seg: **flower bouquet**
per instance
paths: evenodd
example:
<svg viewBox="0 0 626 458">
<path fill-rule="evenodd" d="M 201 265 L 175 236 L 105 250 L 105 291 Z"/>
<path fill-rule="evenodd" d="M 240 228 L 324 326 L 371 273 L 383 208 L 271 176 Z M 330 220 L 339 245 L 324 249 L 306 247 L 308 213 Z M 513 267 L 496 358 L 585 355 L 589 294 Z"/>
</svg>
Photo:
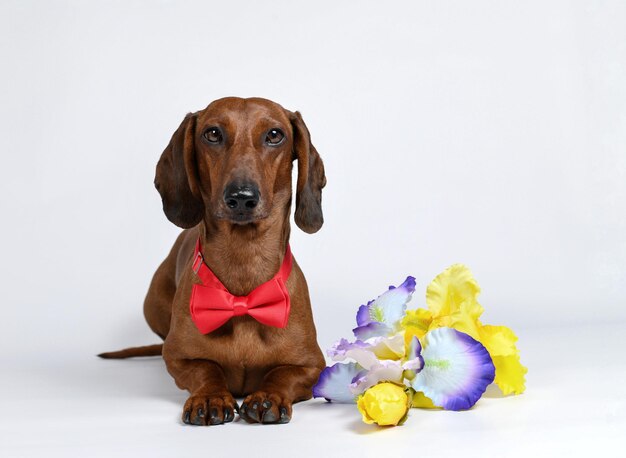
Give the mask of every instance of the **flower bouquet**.
<svg viewBox="0 0 626 458">
<path fill-rule="evenodd" d="M 468 268 L 460 264 L 455 264 L 436 277 L 426 289 L 426 309 L 407 310 L 407 305 L 415 290 L 415 279 L 409 276 L 400 286 L 391 288 L 376 299 L 359 308 L 356 316 L 357 326 L 353 331 L 356 340 L 352 342 L 342 338 L 328 350 L 328 355 L 337 363 L 323 370 L 317 383 L 313 388 L 313 395 L 333 402 L 356 403 L 364 422 L 382 425 L 399 425 L 405 421 L 410 407 L 437 408 L 456 411 L 470 409 L 478 400 L 493 381 L 505 395 L 523 393 L 527 369 L 521 364 L 515 334 L 505 326 L 483 325 L 479 319 L 484 310 L 477 300 L 480 288 Z"/>
</svg>

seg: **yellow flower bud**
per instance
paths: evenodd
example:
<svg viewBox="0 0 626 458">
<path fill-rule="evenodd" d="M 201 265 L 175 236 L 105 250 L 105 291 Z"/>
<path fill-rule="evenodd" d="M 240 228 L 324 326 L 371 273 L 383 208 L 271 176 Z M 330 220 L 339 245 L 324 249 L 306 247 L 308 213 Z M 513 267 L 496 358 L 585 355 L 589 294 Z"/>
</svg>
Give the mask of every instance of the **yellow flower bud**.
<svg viewBox="0 0 626 458">
<path fill-rule="evenodd" d="M 375 423 L 382 426 L 389 425 L 397 425 L 403 422 L 406 417 L 408 410 L 409 398 L 403 387 L 389 382 L 384 382 L 376 385 L 365 391 L 357 400 L 357 406 L 362 415 L 364 422 L 370 424 Z"/>
</svg>

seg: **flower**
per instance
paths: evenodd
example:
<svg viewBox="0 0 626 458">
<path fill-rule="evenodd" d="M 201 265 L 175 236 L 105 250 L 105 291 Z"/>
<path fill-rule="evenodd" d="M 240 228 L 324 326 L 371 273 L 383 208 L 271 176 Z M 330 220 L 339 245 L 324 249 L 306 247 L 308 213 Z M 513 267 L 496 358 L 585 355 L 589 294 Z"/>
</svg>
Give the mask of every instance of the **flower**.
<svg viewBox="0 0 626 458">
<path fill-rule="evenodd" d="M 317 383 L 313 387 L 312 391 L 314 397 L 324 397 L 328 402 L 347 403 L 355 403 L 355 395 L 350 391 L 349 386 L 353 379 L 364 369 L 356 363 L 338 363 L 324 369 L 321 373 Z"/>
<path fill-rule="evenodd" d="M 414 337 L 423 338 L 428 331 L 442 327 L 450 327 L 467 334 L 484 345 L 490 355 L 495 367 L 495 383 L 505 395 L 513 393 L 520 394 L 525 390 L 525 375 L 527 370 L 521 363 L 518 349 L 515 344 L 517 337 L 508 327 L 483 325 L 479 319 L 484 310 L 477 300 L 480 289 L 470 270 L 462 264 L 455 264 L 437 276 L 428 286 L 426 296 L 427 310 L 421 309 L 406 312 L 401 324 L 405 332 L 405 339 L 407 343 Z"/>
<path fill-rule="evenodd" d="M 390 286 L 388 290 L 377 298 L 360 307 L 357 313 L 357 327 L 353 330 L 354 334 L 357 339 L 364 340 L 373 337 L 385 336 L 396 332 L 400 322 L 404 316 L 407 302 L 410 301 L 416 285 L 414 277 L 408 276 L 404 282 L 398 287 Z"/>
<path fill-rule="evenodd" d="M 435 404 L 447 410 L 465 410 L 471 408 L 480 398 L 485 391 L 487 386 L 494 381 L 495 371 L 490 355 L 482 344 L 466 334 L 451 328 L 439 328 L 429 332 L 424 338 L 424 350 L 422 354 L 424 361 L 424 367 L 411 382 L 411 386 Z"/>
<path fill-rule="evenodd" d="M 508 327 L 483 325 L 479 319 L 484 310 L 477 300 L 480 288 L 467 267 L 456 263 L 438 276 L 429 284 L 426 293 L 427 309 L 405 310 L 415 288 L 415 279 L 409 276 L 398 288 L 392 286 L 376 299 L 360 307 L 357 314 L 357 327 L 353 330 L 356 340 L 352 342 L 342 338 L 328 350 L 328 355 L 338 363 L 324 369 L 313 389 L 313 397 L 323 397 L 328 401 L 351 403 L 356 402 L 364 422 L 382 425 L 397 425 L 405 422 L 409 407 L 442 408 L 449 410 L 465 410 L 471 408 L 481 397 L 489 384 L 495 382 L 505 394 L 523 392 L 526 369 L 520 363 L 515 334 Z"/>
<path fill-rule="evenodd" d="M 383 360 L 375 364 L 368 369 L 361 371 L 353 380 L 349 387 L 350 391 L 355 395 L 361 394 L 378 383 L 384 381 L 402 384 L 404 377 L 403 378 L 404 369 L 399 361 L 387 360 Z"/>
<path fill-rule="evenodd" d="M 382 359 L 398 360 L 405 355 L 405 346 L 403 334 L 398 334 L 388 337 L 373 337 L 365 341 L 357 340 L 351 343 L 345 339 L 341 339 L 332 346 L 326 353 L 335 361 L 342 361 L 347 358 L 352 358 L 365 368 L 368 369 Z"/>
<path fill-rule="evenodd" d="M 342 338 L 331 347 L 326 353 L 335 361 L 342 361 L 348 358 L 354 359 L 356 361 L 364 368 L 368 368 L 377 363 L 378 359 L 372 350 L 372 345 L 359 340 L 351 343 L 347 340 Z"/>
<path fill-rule="evenodd" d="M 410 398 L 407 394 L 404 387 L 391 383 L 380 383 L 370 388 L 362 395 L 357 399 L 357 406 L 362 415 L 363 421 L 369 424 L 375 423 L 381 426 L 392 425 L 394 426 L 403 423 L 407 416 L 410 403 Z"/>
<path fill-rule="evenodd" d="M 314 388 L 314 397 L 325 397 L 328 401 L 343 402 L 354 402 L 354 397 L 380 382 L 385 381 L 402 384 L 405 378 L 412 378 L 424 367 L 424 361 L 421 355 L 421 345 L 418 339 L 414 338 L 406 351 L 402 332 L 389 337 L 372 337 L 365 342 L 357 340 L 351 344 L 345 339 L 341 339 L 327 352 L 335 361 L 343 361 L 348 358 L 355 360 L 349 368 L 342 368 L 343 364 L 338 364 L 325 368 L 321 375 L 318 383 Z"/>
</svg>

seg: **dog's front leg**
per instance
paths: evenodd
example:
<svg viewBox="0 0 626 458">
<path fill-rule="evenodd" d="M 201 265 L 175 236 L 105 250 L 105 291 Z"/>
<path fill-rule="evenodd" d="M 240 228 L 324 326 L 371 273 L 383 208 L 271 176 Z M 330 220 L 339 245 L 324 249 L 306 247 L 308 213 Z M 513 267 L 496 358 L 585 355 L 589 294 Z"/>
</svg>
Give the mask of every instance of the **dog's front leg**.
<svg viewBox="0 0 626 458">
<path fill-rule="evenodd" d="M 215 425 L 230 422 L 234 419 L 234 413 L 237 408 L 236 401 L 228 390 L 226 380 L 222 369 L 216 362 L 205 360 L 175 359 L 167 359 L 166 363 L 169 373 L 173 376 L 178 387 L 189 391 L 191 395 L 185 403 L 182 416 L 182 421 L 187 424 L 198 425 Z"/>
<path fill-rule="evenodd" d="M 239 415 L 248 422 L 270 423 L 288 423 L 292 415 L 292 404 L 312 397 L 312 387 L 317 381 L 321 370 L 316 367 L 286 365 L 276 367 L 269 371 L 263 379 L 260 389 L 249 395 L 243 400 Z"/>
</svg>

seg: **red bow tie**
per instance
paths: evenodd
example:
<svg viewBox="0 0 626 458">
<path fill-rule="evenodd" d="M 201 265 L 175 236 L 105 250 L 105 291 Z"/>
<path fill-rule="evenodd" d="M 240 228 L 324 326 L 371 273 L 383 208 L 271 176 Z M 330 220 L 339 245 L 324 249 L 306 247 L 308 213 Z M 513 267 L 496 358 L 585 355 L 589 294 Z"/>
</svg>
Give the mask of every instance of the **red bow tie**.
<svg viewBox="0 0 626 458">
<path fill-rule="evenodd" d="M 274 277 L 256 288 L 246 296 L 233 296 L 204 262 L 201 252 L 200 240 L 197 240 L 192 267 L 203 284 L 193 284 L 190 302 L 190 310 L 192 319 L 201 333 L 206 334 L 218 328 L 235 316 L 250 315 L 259 322 L 266 325 L 282 328 L 286 326 L 290 309 L 290 297 L 285 284 L 291 271 L 293 259 L 289 245 L 280 268 Z"/>
</svg>

